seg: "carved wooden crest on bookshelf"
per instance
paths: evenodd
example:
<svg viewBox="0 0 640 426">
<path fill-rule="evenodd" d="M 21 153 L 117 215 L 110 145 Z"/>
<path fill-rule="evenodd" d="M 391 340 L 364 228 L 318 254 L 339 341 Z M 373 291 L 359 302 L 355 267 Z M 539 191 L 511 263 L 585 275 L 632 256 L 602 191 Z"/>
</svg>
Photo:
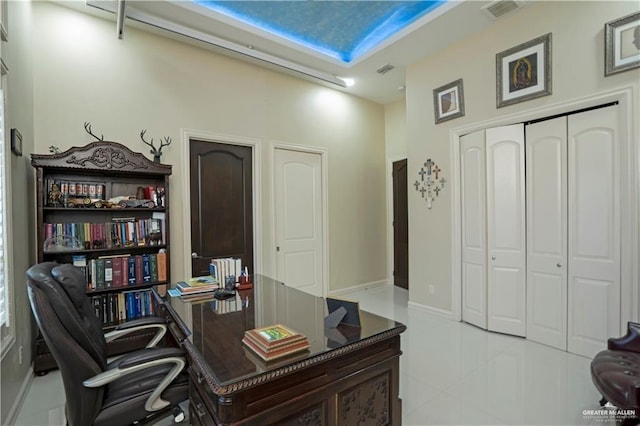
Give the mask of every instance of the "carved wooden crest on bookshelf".
<svg viewBox="0 0 640 426">
<path fill-rule="evenodd" d="M 128 158 L 122 150 L 115 146 L 109 145 L 110 146 L 99 147 L 94 150 L 90 155 L 82 157 L 73 155 L 65 162 L 70 163 L 79 164 L 84 166 L 88 163 L 91 163 L 98 167 L 122 169 L 126 167 L 130 167 L 133 169 L 145 169 L 148 167 L 141 162 L 139 163 L 135 162 Z"/>
<path fill-rule="evenodd" d="M 153 162 L 140 153 L 135 153 L 125 146 L 117 142 L 107 141 L 96 141 L 81 147 L 73 147 L 63 152 L 52 154 L 32 154 L 32 166 L 37 167 L 52 167 L 66 169 L 102 170 L 111 172 L 118 171 L 144 171 L 145 173 L 170 175 L 172 166 Z"/>
</svg>

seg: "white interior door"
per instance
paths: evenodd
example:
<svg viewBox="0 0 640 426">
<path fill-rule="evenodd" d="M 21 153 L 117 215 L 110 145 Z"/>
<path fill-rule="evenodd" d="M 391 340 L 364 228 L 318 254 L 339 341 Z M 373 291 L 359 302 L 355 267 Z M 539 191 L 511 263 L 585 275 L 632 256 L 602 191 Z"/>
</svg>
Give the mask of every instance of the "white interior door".
<svg viewBox="0 0 640 426">
<path fill-rule="evenodd" d="M 274 154 L 274 198 L 276 245 L 276 278 L 291 287 L 295 287 L 317 296 L 323 296 L 324 288 L 323 253 L 322 154 L 276 148 Z"/>
<path fill-rule="evenodd" d="M 606 347 L 606 338 L 620 335 L 620 270 L 619 175 L 618 106 L 612 106 L 569 116 L 568 122 L 568 176 L 569 202 L 568 206 L 569 228 L 568 259 L 570 267 L 568 273 L 568 351 L 590 357 Z"/>
<path fill-rule="evenodd" d="M 567 348 L 567 194 L 567 116 L 526 126 L 526 162 L 527 260 L 527 308 L 526 337 L 531 340 L 564 350 Z"/>
<path fill-rule="evenodd" d="M 488 330 L 520 336 L 524 336 L 526 327 L 526 248 L 524 162 L 525 153 L 523 124 L 486 129 L 487 217 L 487 254 L 488 324 Z"/>
<path fill-rule="evenodd" d="M 464 321 L 485 329 L 487 328 L 486 254 L 486 226 L 485 203 L 486 196 L 485 175 L 485 130 L 471 133 L 460 138 L 462 229 L 462 317 Z"/>
</svg>

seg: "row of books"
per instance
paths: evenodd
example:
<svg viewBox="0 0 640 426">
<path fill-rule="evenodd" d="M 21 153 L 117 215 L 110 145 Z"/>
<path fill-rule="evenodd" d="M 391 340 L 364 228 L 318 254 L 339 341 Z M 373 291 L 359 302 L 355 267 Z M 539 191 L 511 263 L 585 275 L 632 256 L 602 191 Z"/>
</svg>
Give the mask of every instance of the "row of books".
<svg viewBox="0 0 640 426">
<path fill-rule="evenodd" d="M 222 284 L 226 282 L 226 277 L 234 277 L 234 282 L 238 282 L 240 277 L 243 273 L 247 273 L 246 269 L 243 271 L 241 258 L 229 257 L 227 258 L 222 258 L 212 259 L 210 263 L 210 274 Z"/>
<path fill-rule="evenodd" d="M 167 278 L 167 254 L 163 251 L 156 253 L 136 255 L 126 255 L 104 256 L 89 260 L 83 255 L 73 256 L 73 264 L 83 270 L 88 284 L 88 290 L 99 290 L 109 288 L 115 288 L 154 282 L 165 282 Z"/>
<path fill-rule="evenodd" d="M 242 341 L 246 347 L 265 361 L 269 361 L 291 355 L 299 352 L 306 351 L 310 346 L 309 342 L 306 336 L 280 324 L 269 326 L 245 331 Z"/>
<path fill-rule="evenodd" d="M 152 295 L 150 290 L 143 290 L 139 291 L 125 291 L 117 294 L 111 293 L 91 296 L 91 303 L 97 316 L 101 321 L 104 326 L 117 324 L 122 321 L 134 319 L 149 316 L 153 316 L 154 310 L 152 300 Z"/>
<path fill-rule="evenodd" d="M 111 221 L 104 223 L 46 223 L 44 231 L 46 241 L 55 240 L 60 236 L 67 236 L 78 243 L 79 248 L 111 248 L 152 245 L 161 245 L 166 244 L 166 231 L 164 221 L 159 218 L 138 219 L 132 218 L 115 218 Z"/>
</svg>

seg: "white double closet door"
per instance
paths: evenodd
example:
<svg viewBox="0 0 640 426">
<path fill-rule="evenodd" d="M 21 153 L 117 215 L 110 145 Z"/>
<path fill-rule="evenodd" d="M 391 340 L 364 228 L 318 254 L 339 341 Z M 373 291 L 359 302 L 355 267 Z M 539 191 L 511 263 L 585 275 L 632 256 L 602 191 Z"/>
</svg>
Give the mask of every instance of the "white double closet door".
<svg viewBox="0 0 640 426">
<path fill-rule="evenodd" d="M 521 124 L 485 130 L 461 137 L 462 255 L 462 304 L 463 320 L 489 330 L 516 335 L 581 355 L 591 356 L 606 346 L 606 338 L 620 334 L 620 266 L 618 106 L 611 106 L 548 120 L 525 126 Z"/>
</svg>

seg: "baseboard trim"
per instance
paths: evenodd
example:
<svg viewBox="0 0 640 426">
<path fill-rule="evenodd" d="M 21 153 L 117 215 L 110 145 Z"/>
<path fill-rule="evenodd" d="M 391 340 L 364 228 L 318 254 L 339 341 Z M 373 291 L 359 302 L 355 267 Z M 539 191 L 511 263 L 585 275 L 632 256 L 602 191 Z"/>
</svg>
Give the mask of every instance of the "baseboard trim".
<svg viewBox="0 0 640 426">
<path fill-rule="evenodd" d="M 33 381 L 34 376 L 33 369 L 32 365 L 28 370 L 18 393 L 5 420 L 7 423 L 5 424 L 15 424 L 18 415 L 21 409 L 25 399 L 28 391 Z"/>
<path fill-rule="evenodd" d="M 455 320 L 453 312 L 446 310 L 438 308 L 409 301 L 408 306 L 409 308 L 432 314 L 451 320 Z"/>
<path fill-rule="evenodd" d="M 359 291 L 365 290 L 369 290 L 382 287 L 389 285 L 387 280 L 378 280 L 380 281 L 375 281 L 367 283 L 360 284 L 337 290 L 330 291 L 329 294 L 331 296 L 347 296 L 350 294 L 355 293 Z"/>
</svg>

